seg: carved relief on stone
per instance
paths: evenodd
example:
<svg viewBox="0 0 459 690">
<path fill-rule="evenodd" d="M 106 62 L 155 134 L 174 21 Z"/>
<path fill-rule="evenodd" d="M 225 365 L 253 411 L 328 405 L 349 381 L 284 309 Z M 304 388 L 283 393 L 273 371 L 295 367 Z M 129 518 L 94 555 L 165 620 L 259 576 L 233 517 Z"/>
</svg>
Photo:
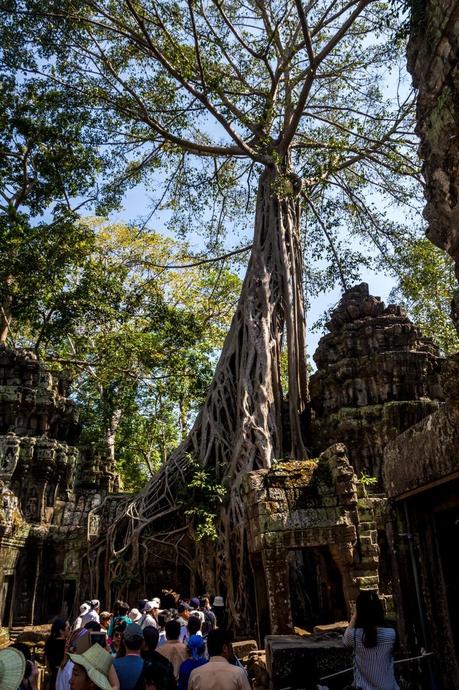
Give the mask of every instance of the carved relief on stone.
<svg viewBox="0 0 459 690">
<path fill-rule="evenodd" d="M 88 516 L 88 538 L 98 537 L 100 533 L 100 516 L 94 514 L 94 513 L 90 512 Z"/>
<path fill-rule="evenodd" d="M 10 479 L 16 467 L 19 457 L 20 439 L 13 433 L 11 432 L 4 436 L 0 436 L 0 476 L 4 479 Z"/>
<path fill-rule="evenodd" d="M 25 518 L 29 522 L 39 522 L 41 517 L 40 513 L 39 504 L 39 499 L 37 490 L 34 486 L 30 486 L 28 490 L 25 500 L 23 504 L 23 510 Z"/>
</svg>

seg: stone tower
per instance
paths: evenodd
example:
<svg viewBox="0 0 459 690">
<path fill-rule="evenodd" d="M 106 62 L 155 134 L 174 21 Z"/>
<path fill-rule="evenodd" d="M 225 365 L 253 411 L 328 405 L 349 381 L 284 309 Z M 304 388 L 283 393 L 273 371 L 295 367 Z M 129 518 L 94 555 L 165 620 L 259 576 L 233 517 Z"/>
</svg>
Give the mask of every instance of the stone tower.
<svg viewBox="0 0 459 690">
<path fill-rule="evenodd" d="M 377 479 L 376 491 L 382 489 L 383 450 L 386 444 L 401 432 L 436 410 L 443 397 L 440 382 L 441 356 L 438 347 L 413 324 L 402 307 L 395 305 L 385 306 L 381 299 L 370 295 L 367 284 L 363 283 L 344 293 L 327 326 L 329 333 L 322 337 L 313 358 L 318 368 L 310 380 L 313 449 L 315 453 L 322 451 L 333 443 L 340 442 L 346 445 L 351 463 L 358 475 L 365 474 Z"/>
</svg>

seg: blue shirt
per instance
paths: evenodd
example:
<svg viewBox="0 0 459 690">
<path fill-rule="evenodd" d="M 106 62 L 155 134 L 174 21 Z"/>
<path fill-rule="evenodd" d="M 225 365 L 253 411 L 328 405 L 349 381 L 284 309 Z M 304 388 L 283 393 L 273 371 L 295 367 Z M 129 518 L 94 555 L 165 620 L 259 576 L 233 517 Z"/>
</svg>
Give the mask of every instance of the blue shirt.
<svg viewBox="0 0 459 690">
<path fill-rule="evenodd" d="M 113 665 L 116 671 L 120 684 L 120 690 L 133 690 L 139 678 L 143 668 L 144 660 L 139 655 L 131 655 L 119 658 L 118 658 L 113 661 Z"/>
<path fill-rule="evenodd" d="M 179 674 L 178 686 L 178 690 L 187 690 L 189 678 L 192 671 L 196 668 L 202 665 L 207 663 L 207 659 L 204 658 L 194 659 L 190 659 L 192 658 L 186 660 L 181 664 Z"/>
</svg>

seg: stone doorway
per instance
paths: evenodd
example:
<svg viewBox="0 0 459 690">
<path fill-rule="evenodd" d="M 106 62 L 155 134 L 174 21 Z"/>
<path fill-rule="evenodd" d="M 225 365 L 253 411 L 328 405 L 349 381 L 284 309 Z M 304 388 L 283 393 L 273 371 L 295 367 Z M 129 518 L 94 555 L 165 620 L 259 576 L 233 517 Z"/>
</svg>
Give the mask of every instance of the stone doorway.
<svg viewBox="0 0 459 690">
<path fill-rule="evenodd" d="M 14 586 L 14 574 L 5 575 L 0 590 L 0 625 L 7 628 L 11 623 L 11 608 Z"/>
<path fill-rule="evenodd" d="M 447 609 L 448 613 L 453 614 L 448 616 L 457 660 L 459 660 L 459 617 L 456 615 L 459 610 L 459 573 L 457 563 L 457 558 L 459 542 L 459 506 L 438 512 L 435 516 L 435 530 L 438 547 L 440 563 L 447 602 Z"/>
<path fill-rule="evenodd" d="M 310 631 L 317 625 L 332 623 L 347 619 L 347 613 L 341 573 L 333 559 L 328 546 L 324 545 L 289 551 L 287 557 L 289 576 L 290 600 L 293 625 Z"/>
</svg>

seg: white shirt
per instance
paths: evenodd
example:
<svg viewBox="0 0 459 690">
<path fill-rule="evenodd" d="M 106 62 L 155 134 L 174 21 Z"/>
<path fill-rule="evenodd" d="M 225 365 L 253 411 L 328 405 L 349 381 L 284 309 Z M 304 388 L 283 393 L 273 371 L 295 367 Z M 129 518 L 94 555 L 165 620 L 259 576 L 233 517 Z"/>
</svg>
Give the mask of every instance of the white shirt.
<svg viewBox="0 0 459 690">
<path fill-rule="evenodd" d="M 84 614 L 81 618 L 81 627 L 84 627 L 87 623 L 91 621 L 95 621 L 98 623 L 100 622 L 99 617 L 99 615 L 95 609 L 91 609 L 88 613 Z"/>
<path fill-rule="evenodd" d="M 56 690 L 70 690 L 70 681 L 73 673 L 74 663 L 69 659 L 64 666 L 59 668 L 57 675 L 56 682 Z"/>
<path fill-rule="evenodd" d="M 150 626 L 156 628 L 158 627 L 157 623 L 154 617 L 147 613 L 148 614 L 143 614 L 137 623 L 143 629 Z"/>
<path fill-rule="evenodd" d="M 393 651 L 396 639 L 396 633 L 393 628 L 377 627 L 377 644 L 373 647 L 365 647 L 363 643 L 363 628 L 347 628 L 344 634 L 343 644 L 354 649 L 354 685 L 365 690 L 400 690 L 394 676 Z"/>
</svg>

